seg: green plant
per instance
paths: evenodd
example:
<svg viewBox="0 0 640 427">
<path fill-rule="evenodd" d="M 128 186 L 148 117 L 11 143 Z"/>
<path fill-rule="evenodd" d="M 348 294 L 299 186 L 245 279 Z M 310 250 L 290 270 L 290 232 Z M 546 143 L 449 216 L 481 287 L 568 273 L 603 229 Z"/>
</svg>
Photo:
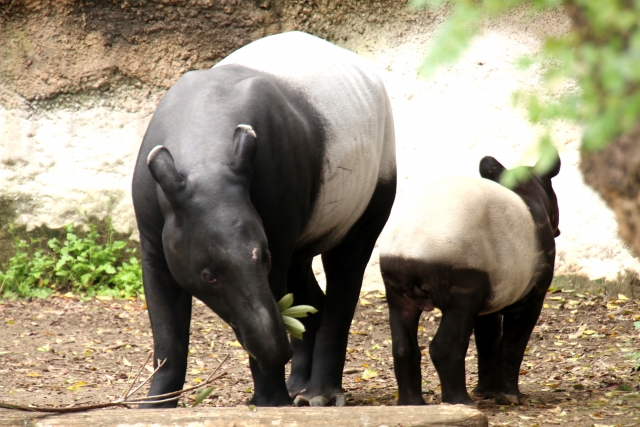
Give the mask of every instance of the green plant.
<svg viewBox="0 0 640 427">
<path fill-rule="evenodd" d="M 15 255 L 9 260 L 9 264 L 5 272 L 0 272 L 0 280 L 2 284 L 1 288 L 4 292 L 0 296 L 10 297 L 23 296 L 43 298 L 47 297 L 52 291 L 49 286 L 49 280 L 48 273 L 56 263 L 51 257 L 39 250 L 31 254 L 29 252 L 30 245 L 25 240 L 15 239 L 14 241 Z M 37 243 L 37 240 L 31 240 L 31 244 Z"/>
<path fill-rule="evenodd" d="M 283 319 L 284 325 L 288 332 L 295 338 L 302 340 L 302 335 L 306 330 L 304 326 L 297 318 L 307 317 L 308 313 L 314 314 L 318 311 L 314 307 L 307 305 L 292 306 L 293 302 L 293 293 L 286 294 L 277 304 Z"/>
<path fill-rule="evenodd" d="M 478 31 L 483 19 L 500 16 L 517 7 L 533 12 L 548 8 L 564 7 L 573 22 L 572 29 L 565 36 L 547 38 L 539 55 L 520 59 L 520 65 L 527 67 L 536 64 L 543 68 L 543 88 L 536 92 L 515 94 L 516 101 L 527 108 L 530 122 L 540 125 L 545 130 L 539 144 L 539 150 L 542 160 L 540 169 L 553 162 L 555 154 L 552 145 L 553 125 L 559 121 L 568 120 L 583 126 L 582 149 L 595 150 L 603 147 L 616 137 L 631 131 L 639 124 L 640 112 L 640 0 L 451 0 L 453 11 L 437 35 L 421 70 L 422 76 L 429 76 L 439 65 L 453 63 L 462 54 Z M 412 7 L 440 7 L 447 0 L 411 0 Z M 517 170 L 505 177 L 513 181 L 519 179 Z"/>
<path fill-rule="evenodd" d="M 31 240 L 29 245 L 25 240 L 16 238 L 14 242 L 15 255 L 8 262 L 7 270 L 0 272 L 0 296 L 7 298 L 17 298 L 32 297 L 45 298 L 54 291 L 70 291 L 88 296 L 99 295 L 107 295 L 117 297 L 130 297 L 142 293 L 142 277 L 140 263 L 134 255 L 135 250 L 126 248 L 127 242 L 113 239 L 114 231 L 112 226 L 109 222 L 105 244 L 99 243 L 100 237 L 95 224 L 89 224 L 89 231 L 85 233 L 77 233 L 72 223 L 64 227 L 64 239 L 52 238 L 47 241 L 46 249 L 29 250 L 40 240 Z"/>
</svg>

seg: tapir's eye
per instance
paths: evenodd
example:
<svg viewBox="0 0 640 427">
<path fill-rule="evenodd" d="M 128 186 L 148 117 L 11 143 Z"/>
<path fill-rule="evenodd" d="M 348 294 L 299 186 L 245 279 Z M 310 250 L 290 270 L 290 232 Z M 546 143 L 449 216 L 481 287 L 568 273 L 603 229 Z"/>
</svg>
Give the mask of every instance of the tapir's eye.
<svg viewBox="0 0 640 427">
<path fill-rule="evenodd" d="M 216 277 L 208 270 L 204 270 L 201 275 L 203 280 L 210 283 L 216 283 L 217 281 Z"/>
</svg>

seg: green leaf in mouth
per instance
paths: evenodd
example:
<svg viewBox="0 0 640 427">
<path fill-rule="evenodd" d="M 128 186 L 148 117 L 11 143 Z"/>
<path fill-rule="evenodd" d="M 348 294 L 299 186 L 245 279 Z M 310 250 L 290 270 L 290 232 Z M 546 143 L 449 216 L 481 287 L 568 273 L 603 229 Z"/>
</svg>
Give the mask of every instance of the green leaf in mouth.
<svg viewBox="0 0 640 427">
<path fill-rule="evenodd" d="M 287 316 L 283 315 L 283 320 L 285 327 L 290 334 L 294 337 L 298 339 L 302 340 L 302 334 L 306 330 L 304 326 L 301 322 L 294 318 Z"/>
<path fill-rule="evenodd" d="M 278 303 L 278 307 L 281 313 L 286 330 L 295 338 L 302 340 L 302 334 L 306 330 L 303 324 L 295 318 L 301 318 L 306 317 L 309 313 L 313 314 L 319 311 L 313 307 L 308 305 L 292 306 L 293 302 L 293 293 L 288 293 Z"/>
<path fill-rule="evenodd" d="M 294 294 L 290 293 L 284 296 L 278 303 L 278 307 L 281 312 L 289 308 L 293 303 L 293 295 Z"/>
<path fill-rule="evenodd" d="M 281 315 L 296 318 L 300 318 L 307 317 L 308 313 L 312 314 L 317 312 L 318 310 L 311 306 L 307 305 L 301 305 L 297 306 L 291 307 L 281 311 Z"/>
</svg>

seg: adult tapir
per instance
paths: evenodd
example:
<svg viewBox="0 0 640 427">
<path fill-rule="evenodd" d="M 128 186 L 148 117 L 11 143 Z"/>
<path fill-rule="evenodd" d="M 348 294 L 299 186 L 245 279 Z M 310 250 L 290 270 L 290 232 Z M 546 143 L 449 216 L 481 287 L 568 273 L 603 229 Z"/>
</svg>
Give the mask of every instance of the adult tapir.
<svg viewBox="0 0 640 427">
<path fill-rule="evenodd" d="M 253 405 L 273 406 L 295 404 L 343 405 L 342 376 L 349 328 L 361 288 L 364 271 L 379 234 L 387 220 L 396 194 L 395 140 L 392 113 L 383 82 L 360 56 L 300 31 L 266 37 L 241 48 L 210 69 L 185 73 L 166 93 L 153 116 L 143 140 L 133 178 L 133 201 L 141 240 L 144 288 L 154 337 L 154 361 L 168 359 L 152 381 L 149 396 L 181 389 L 185 381 L 192 296 L 201 300 L 231 326 L 241 344 L 251 356 L 250 366 L 254 381 Z M 314 305 L 320 312 L 302 320 L 307 328 L 302 340 L 288 339 L 276 302 L 288 292 L 294 293 L 294 304 Z M 326 295 L 320 289 L 312 271 L 312 258 L 321 253 L 327 280 Z M 285 365 L 293 356 L 291 374 L 285 384 Z M 157 406 L 175 406 L 174 402 Z"/>
<path fill-rule="evenodd" d="M 471 333 L 475 333 L 478 361 L 478 384 L 472 394 L 479 397 L 495 397 L 499 404 L 522 403 L 524 399 L 518 388 L 519 370 L 528 340 L 541 311 L 546 292 L 553 278 L 555 255 L 555 238 L 560 234 L 558 205 L 550 179 L 559 173 L 560 160 L 545 174 L 535 174 L 536 168 L 530 168 L 530 179 L 509 190 L 498 183 L 505 168 L 494 157 L 484 157 L 479 164 L 482 178 L 462 177 L 443 178 L 431 184 L 406 205 L 396 205 L 380 243 L 380 266 L 386 289 L 391 325 L 394 368 L 399 390 L 398 405 L 424 405 L 421 390 L 421 354 L 417 339 L 418 322 L 422 311 L 430 311 L 437 307 L 442 311 L 442 319 L 430 346 L 430 355 L 440 379 L 443 403 L 474 404 L 467 392 L 465 378 L 465 358 Z"/>
</svg>

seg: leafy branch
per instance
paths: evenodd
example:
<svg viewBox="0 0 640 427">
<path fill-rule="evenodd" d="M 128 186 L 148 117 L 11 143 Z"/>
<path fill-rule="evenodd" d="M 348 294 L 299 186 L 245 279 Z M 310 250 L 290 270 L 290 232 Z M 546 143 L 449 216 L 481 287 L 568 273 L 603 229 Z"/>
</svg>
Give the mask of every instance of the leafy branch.
<svg viewBox="0 0 640 427">
<path fill-rule="evenodd" d="M 306 330 L 303 323 L 296 319 L 307 317 L 308 313 L 315 314 L 318 310 L 311 306 L 307 305 L 292 306 L 294 300 L 292 292 L 284 296 L 278 303 L 278 307 L 281 313 L 285 327 L 290 334 L 297 339 L 302 340 L 302 335 Z"/>
<path fill-rule="evenodd" d="M 546 37 L 540 54 L 519 60 L 521 67 L 540 66 L 543 71 L 543 87 L 537 92 L 521 92 L 514 95 L 515 102 L 527 109 L 530 122 L 541 125 L 544 133 L 537 147 L 544 164 L 550 164 L 555 153 L 550 147 L 555 123 L 562 121 L 577 123 L 583 127 L 582 150 L 596 150 L 605 146 L 615 138 L 630 132 L 640 123 L 640 16 L 637 11 L 637 2 L 620 0 L 451 0 L 452 12 L 436 35 L 431 49 L 421 66 L 420 75 L 430 77 L 439 66 L 454 63 L 464 52 L 480 29 L 482 20 L 499 17 L 518 7 L 530 12 L 562 7 L 571 18 L 573 25 L 569 33 L 561 37 Z M 415 8 L 443 6 L 447 0 L 412 0 L 410 4 Z"/>
</svg>

